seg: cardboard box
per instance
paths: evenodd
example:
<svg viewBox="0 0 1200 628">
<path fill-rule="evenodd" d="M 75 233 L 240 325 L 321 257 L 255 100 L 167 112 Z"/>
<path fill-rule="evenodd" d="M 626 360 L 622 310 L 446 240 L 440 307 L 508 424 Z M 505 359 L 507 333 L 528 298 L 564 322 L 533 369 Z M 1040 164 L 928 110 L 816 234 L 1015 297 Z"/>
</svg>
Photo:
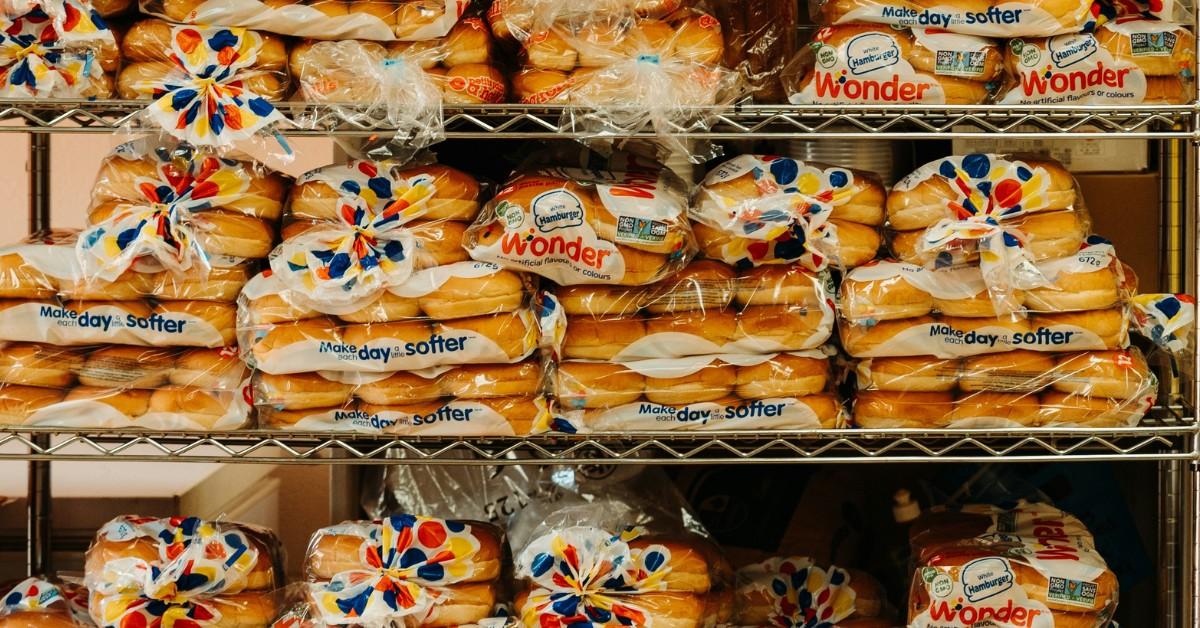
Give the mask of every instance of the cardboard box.
<svg viewBox="0 0 1200 628">
<path fill-rule="evenodd" d="M 982 134 L 979 138 L 953 139 L 953 150 L 955 154 L 974 152 L 999 153 L 1031 153 L 1051 156 L 1061 162 L 1074 173 L 1100 172 L 1138 172 L 1146 170 L 1149 164 L 1149 140 L 1077 139 L 1040 139 L 1008 138 Z"/>
<path fill-rule="evenodd" d="M 1085 202 L 1093 222 L 1092 232 L 1112 241 L 1121 260 L 1134 269 L 1139 279 L 1139 291 L 1144 292 L 1160 292 L 1163 263 L 1161 251 L 1161 235 L 1162 221 L 1160 176 L 1156 173 L 1132 174 L 1075 174 L 1083 191 Z"/>
</svg>

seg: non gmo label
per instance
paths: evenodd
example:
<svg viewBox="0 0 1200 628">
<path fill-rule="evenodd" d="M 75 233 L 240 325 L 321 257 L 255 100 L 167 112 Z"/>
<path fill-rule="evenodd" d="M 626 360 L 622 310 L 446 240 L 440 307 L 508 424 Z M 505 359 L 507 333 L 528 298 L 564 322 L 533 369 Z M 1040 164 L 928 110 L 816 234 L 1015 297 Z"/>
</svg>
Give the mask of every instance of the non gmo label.
<svg viewBox="0 0 1200 628">
<path fill-rule="evenodd" d="M 1133 33 L 1129 34 L 1131 45 L 1131 55 L 1136 56 L 1171 56 L 1178 40 L 1176 34 L 1172 32 L 1150 32 L 1148 33 Z"/>
<path fill-rule="evenodd" d="M 630 243 L 637 244 L 660 243 L 664 241 L 668 232 L 668 226 L 667 222 L 623 215 L 617 218 L 617 227 L 615 239 L 618 243 Z"/>
<path fill-rule="evenodd" d="M 1097 588 L 1095 583 L 1050 576 L 1048 584 L 1046 600 L 1055 602 L 1085 607 L 1090 609 L 1095 607 Z"/>
<path fill-rule="evenodd" d="M 935 64 L 935 73 L 939 75 L 974 78 L 984 75 L 986 55 L 985 51 L 937 50 Z"/>
</svg>

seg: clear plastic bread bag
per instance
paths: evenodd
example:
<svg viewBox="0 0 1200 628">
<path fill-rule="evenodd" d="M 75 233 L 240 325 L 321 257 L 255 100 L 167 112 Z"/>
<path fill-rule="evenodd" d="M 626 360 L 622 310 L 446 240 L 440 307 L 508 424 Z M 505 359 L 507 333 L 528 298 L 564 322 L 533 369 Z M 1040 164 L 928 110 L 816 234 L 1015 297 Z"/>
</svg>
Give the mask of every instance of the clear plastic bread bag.
<svg viewBox="0 0 1200 628">
<path fill-rule="evenodd" d="M 1001 628 L 1067 625 L 1095 628 L 1109 626 L 1119 600 L 1118 579 L 1097 550 L 1092 536 L 1077 519 L 1054 508 L 1036 504 L 1005 510 L 984 507 L 966 516 L 938 512 L 938 520 L 927 525 L 919 519 L 914 525 L 913 552 L 916 563 L 909 599 L 908 625 L 923 628 L 967 628 L 985 620 Z"/>
<path fill-rule="evenodd" d="M 581 134 L 586 142 L 603 147 L 635 134 L 650 134 L 669 152 L 687 154 L 699 162 L 718 155 L 707 145 L 692 146 L 678 137 L 681 132 L 694 132 L 711 127 L 719 109 L 734 102 L 746 89 L 740 74 L 723 66 L 724 42 L 721 24 L 711 14 L 689 7 L 663 11 L 660 5 L 680 3 L 632 3 L 625 0 L 606 0 L 584 4 L 563 0 L 522 0 L 492 11 L 493 32 L 516 39 L 522 46 L 524 68 L 512 79 L 516 98 L 527 104 L 567 104 L 560 122 L 564 127 Z"/>
<path fill-rule="evenodd" d="M 681 269 L 695 253 L 695 243 L 687 223 L 686 188 L 678 176 L 664 166 L 645 158 L 629 155 L 621 171 L 589 170 L 571 167 L 546 167 L 525 169 L 514 174 L 483 209 L 462 240 L 472 259 L 500 264 L 504 268 L 534 273 L 563 285 L 590 284 L 646 285 Z"/>
<path fill-rule="evenodd" d="M 409 514 L 397 514 L 374 521 L 349 521 L 317 530 L 311 538 L 305 558 L 303 570 L 312 617 L 325 625 L 388 626 L 452 625 L 471 624 L 491 617 L 501 588 L 505 556 L 503 534 L 499 528 L 479 521 L 448 520 Z"/>
<path fill-rule="evenodd" d="M 711 169 L 693 195 L 690 210 L 696 237 L 703 255 L 742 268 L 767 264 L 797 263 L 811 270 L 820 270 L 829 266 L 850 268 L 874 259 L 882 241 L 880 227 L 883 223 L 885 191 L 877 175 L 863 171 L 804 162 L 785 157 L 747 154 L 736 157 Z"/>
<path fill-rule="evenodd" d="M 999 3 L 914 5 L 900 0 L 809 0 L 809 9 L 813 21 L 820 25 L 838 25 L 856 22 L 867 22 L 899 27 L 934 28 L 956 33 L 999 38 L 1048 36 L 1090 30 L 1095 24 L 1091 0 L 1065 0 L 1058 2 L 1039 0 Z"/>
<path fill-rule="evenodd" d="M 547 431 L 550 419 L 548 404 L 543 395 L 544 366 L 535 357 L 515 364 L 493 364 L 448 366 L 378 375 L 331 372 L 278 375 L 259 373 L 255 375 L 255 401 L 261 426 L 270 429 L 422 436 L 517 436 Z"/>
<path fill-rule="evenodd" d="M 1062 164 L 1041 156 L 978 154 L 949 156 L 924 165 L 895 184 L 888 196 L 886 225 L 892 230 L 890 245 L 894 254 L 903 261 L 920 263 L 934 269 L 966 264 L 978 264 L 998 316 L 1012 316 L 1020 312 L 1020 292 L 1047 287 L 1052 284 L 1035 262 L 1073 255 L 1080 249 L 1091 230 L 1078 184 Z"/>
<path fill-rule="evenodd" d="M 791 104 L 941 104 L 960 105 L 985 103 L 999 86 L 1003 67 L 1003 57 L 1000 46 L 994 40 L 931 29 L 898 30 L 885 25 L 847 24 L 821 28 L 783 70 L 783 82 Z"/>
<path fill-rule="evenodd" d="M 120 627 L 132 622 L 157 623 L 169 618 L 190 621 L 199 626 L 218 625 L 225 621 L 267 626 L 278 613 L 276 590 L 283 582 L 280 544 L 272 532 L 250 525 L 188 517 L 155 518 L 123 515 L 105 524 L 97 533 L 85 556 L 84 584 L 91 593 L 90 612 L 98 627 Z"/>
<path fill-rule="evenodd" d="M 713 3 L 714 14 L 723 27 L 725 42 L 724 66 L 738 71 L 744 78 L 755 103 L 782 103 L 787 101 L 787 94 L 781 81 L 782 69 L 799 48 L 801 13 L 800 4 L 787 0 L 761 0 L 757 2 L 742 2 L 735 0 L 719 0 Z"/>
<path fill-rule="evenodd" d="M 184 431 L 218 431 L 242 428 L 250 418 L 251 408 L 248 397 L 249 375 L 234 346 L 216 349 L 181 349 L 114 345 L 67 347 L 25 342 L 1 342 L 3 373 L 0 377 L 0 424 L 89 428 L 133 428 Z"/>
<path fill-rule="evenodd" d="M 1010 39 L 1005 50 L 1005 83 L 996 100 L 1003 104 L 1058 105 L 1184 104 L 1195 100 L 1195 37 L 1186 25 L 1131 16 L 1106 22 L 1094 32 L 1060 35 L 1049 38 Z"/>
<path fill-rule="evenodd" d="M 329 40 L 424 41 L 444 36 L 471 5 L 470 0 L 278 0 L 139 0 L 140 12 L 178 23 L 250 28 L 298 37 Z"/>
<path fill-rule="evenodd" d="M 115 73 L 122 59 L 114 35 L 105 21 L 89 4 L 75 0 L 43 3 L 30 3 L 0 15 L 0 97 L 8 99 L 103 99 L 112 97 Z"/>
<path fill-rule="evenodd" d="M 294 46 L 290 54 L 290 70 L 298 85 L 296 98 L 320 105 L 297 120 L 300 125 L 319 128 L 330 116 L 366 125 L 382 125 L 395 130 L 395 141 L 413 153 L 444 138 L 443 105 L 494 104 L 504 102 L 507 92 L 506 78 L 497 68 L 490 31 L 480 18 L 470 17 L 459 20 L 445 37 L 422 42 L 306 41 Z"/>
<path fill-rule="evenodd" d="M 144 127 L 156 128 L 190 144 L 227 149 L 237 147 L 287 163 L 294 159 L 293 151 L 277 128 L 287 121 L 274 103 L 282 101 L 290 91 L 286 43 L 281 37 L 238 28 L 173 25 L 155 18 L 135 22 L 121 39 L 124 64 L 117 81 L 117 94 L 121 99 L 152 100 L 136 120 Z M 129 128 L 125 132 L 133 135 L 135 129 Z"/>
<path fill-rule="evenodd" d="M 78 585 L 40 577 L 30 577 L 16 584 L 10 590 L 0 589 L 0 625 L 4 628 L 32 628 L 36 626 L 95 626 L 88 613 L 88 592 Z"/>
<path fill-rule="evenodd" d="M 353 160 L 344 165 L 327 166 L 302 175 L 291 195 L 283 243 L 271 254 L 271 270 L 251 280 L 241 296 L 239 331 L 243 353 L 263 372 L 278 375 L 326 370 L 387 373 L 461 364 L 512 364 L 528 358 L 538 346 L 538 330 L 530 302 L 535 285 L 526 276 L 491 263 L 471 261 L 462 245 L 467 231 L 479 208 L 479 184 L 467 173 L 436 164 L 403 164 L 387 161 Z"/>
</svg>

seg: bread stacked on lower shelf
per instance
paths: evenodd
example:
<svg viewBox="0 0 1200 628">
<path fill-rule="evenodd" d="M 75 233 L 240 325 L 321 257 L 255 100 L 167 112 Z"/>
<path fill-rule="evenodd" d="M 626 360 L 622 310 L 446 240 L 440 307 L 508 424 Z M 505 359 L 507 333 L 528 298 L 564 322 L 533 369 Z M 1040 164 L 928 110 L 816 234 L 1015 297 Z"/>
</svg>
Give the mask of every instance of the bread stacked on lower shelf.
<svg viewBox="0 0 1200 628">
<path fill-rule="evenodd" d="M 125 628 L 131 625 L 157 625 L 171 620 L 218 627 L 269 625 L 277 613 L 276 589 L 284 584 L 279 542 L 272 532 L 249 525 L 187 517 L 159 518 L 125 515 L 108 522 L 97 533 L 85 556 L 84 586 L 90 591 L 89 613 L 96 625 L 105 628 Z"/>
<path fill-rule="evenodd" d="M 576 286 L 558 288 L 543 311 L 556 320 L 543 326 L 560 330 L 554 341 L 559 358 L 554 376 L 556 429 L 568 432 L 772 429 L 838 426 L 842 418 L 840 403 L 832 390 L 828 355 L 821 349 L 832 333 L 833 314 L 828 277 L 791 265 L 764 266 L 739 274 L 720 261 L 698 260 L 668 279 L 641 288 Z"/>
<path fill-rule="evenodd" d="M 498 600 L 504 557 L 504 544 L 501 531 L 488 523 L 438 519 L 404 514 L 390 516 L 378 521 L 350 521 L 318 530 L 310 541 L 304 565 L 306 603 L 299 610 L 317 626 L 357 625 L 362 626 L 420 626 L 426 628 L 445 628 L 472 625 L 490 617 Z"/>
<path fill-rule="evenodd" d="M 241 295 L 238 336 L 245 357 L 259 372 L 255 388 L 264 428 L 422 435 L 522 435 L 547 422 L 547 408 L 541 397 L 542 368 L 532 357 L 539 344 L 539 328 L 531 305 L 535 284 L 527 275 L 469 259 L 462 245 L 463 232 L 479 208 L 479 185 L 470 175 L 441 165 L 400 166 L 389 162 L 354 161 L 344 166 L 328 166 L 302 176 L 291 196 L 284 242 L 273 256 L 271 270 L 252 279 Z"/>
<path fill-rule="evenodd" d="M 815 620 L 825 625 L 846 628 L 856 627 L 867 628 L 874 627 L 891 628 L 892 622 L 883 617 L 886 602 L 880 583 L 864 572 L 831 566 L 827 570 L 806 557 L 790 556 L 773 558 L 743 567 L 736 572 L 737 585 L 733 602 L 732 626 L 797 626 Z"/>
<path fill-rule="evenodd" d="M 0 628 L 79 628 L 94 625 L 88 613 L 88 591 L 77 584 L 50 580 L 37 577 L 30 577 L 18 583 L 9 590 L 0 588 Z"/>
<path fill-rule="evenodd" d="M 845 275 L 839 294 L 839 330 L 844 351 L 857 360 L 858 392 L 854 406 L 855 424 L 871 428 L 996 428 L 1050 426 L 1120 427 L 1136 424 L 1156 400 L 1157 382 L 1140 353 L 1129 347 L 1129 299 L 1136 289 L 1136 278 L 1117 258 L 1112 245 L 1078 227 L 1033 230 L 1034 221 L 1062 217 L 1074 224 L 1082 214 L 1082 199 L 1069 173 L 1055 162 L 1011 156 L 975 155 L 949 157 L 924 166 L 897 185 L 888 198 L 889 223 L 895 230 L 892 249 L 905 261 L 880 260 L 854 269 Z"/>
<path fill-rule="evenodd" d="M 1083 523 L 1071 515 L 1047 505 L 1022 503 L 1010 510 L 987 505 L 967 505 L 957 512 L 936 508 L 915 521 L 909 533 L 916 569 L 909 598 L 909 626 L 916 628 L 970 628 L 984 622 L 1003 628 L 1038 625 L 1095 628 L 1109 625 L 1118 602 L 1118 580 L 1095 547 L 1095 541 Z"/>
</svg>

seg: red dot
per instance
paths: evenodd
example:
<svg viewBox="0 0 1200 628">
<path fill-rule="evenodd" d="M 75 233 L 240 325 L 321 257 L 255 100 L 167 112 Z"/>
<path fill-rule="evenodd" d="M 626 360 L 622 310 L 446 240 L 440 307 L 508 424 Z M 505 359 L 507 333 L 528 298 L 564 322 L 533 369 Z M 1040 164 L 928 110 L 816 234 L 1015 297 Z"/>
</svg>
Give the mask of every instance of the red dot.
<svg viewBox="0 0 1200 628">
<path fill-rule="evenodd" d="M 447 535 L 445 527 L 440 522 L 426 522 L 421 524 L 417 531 L 419 540 L 423 546 L 433 548 L 439 547 L 445 542 Z"/>
</svg>

